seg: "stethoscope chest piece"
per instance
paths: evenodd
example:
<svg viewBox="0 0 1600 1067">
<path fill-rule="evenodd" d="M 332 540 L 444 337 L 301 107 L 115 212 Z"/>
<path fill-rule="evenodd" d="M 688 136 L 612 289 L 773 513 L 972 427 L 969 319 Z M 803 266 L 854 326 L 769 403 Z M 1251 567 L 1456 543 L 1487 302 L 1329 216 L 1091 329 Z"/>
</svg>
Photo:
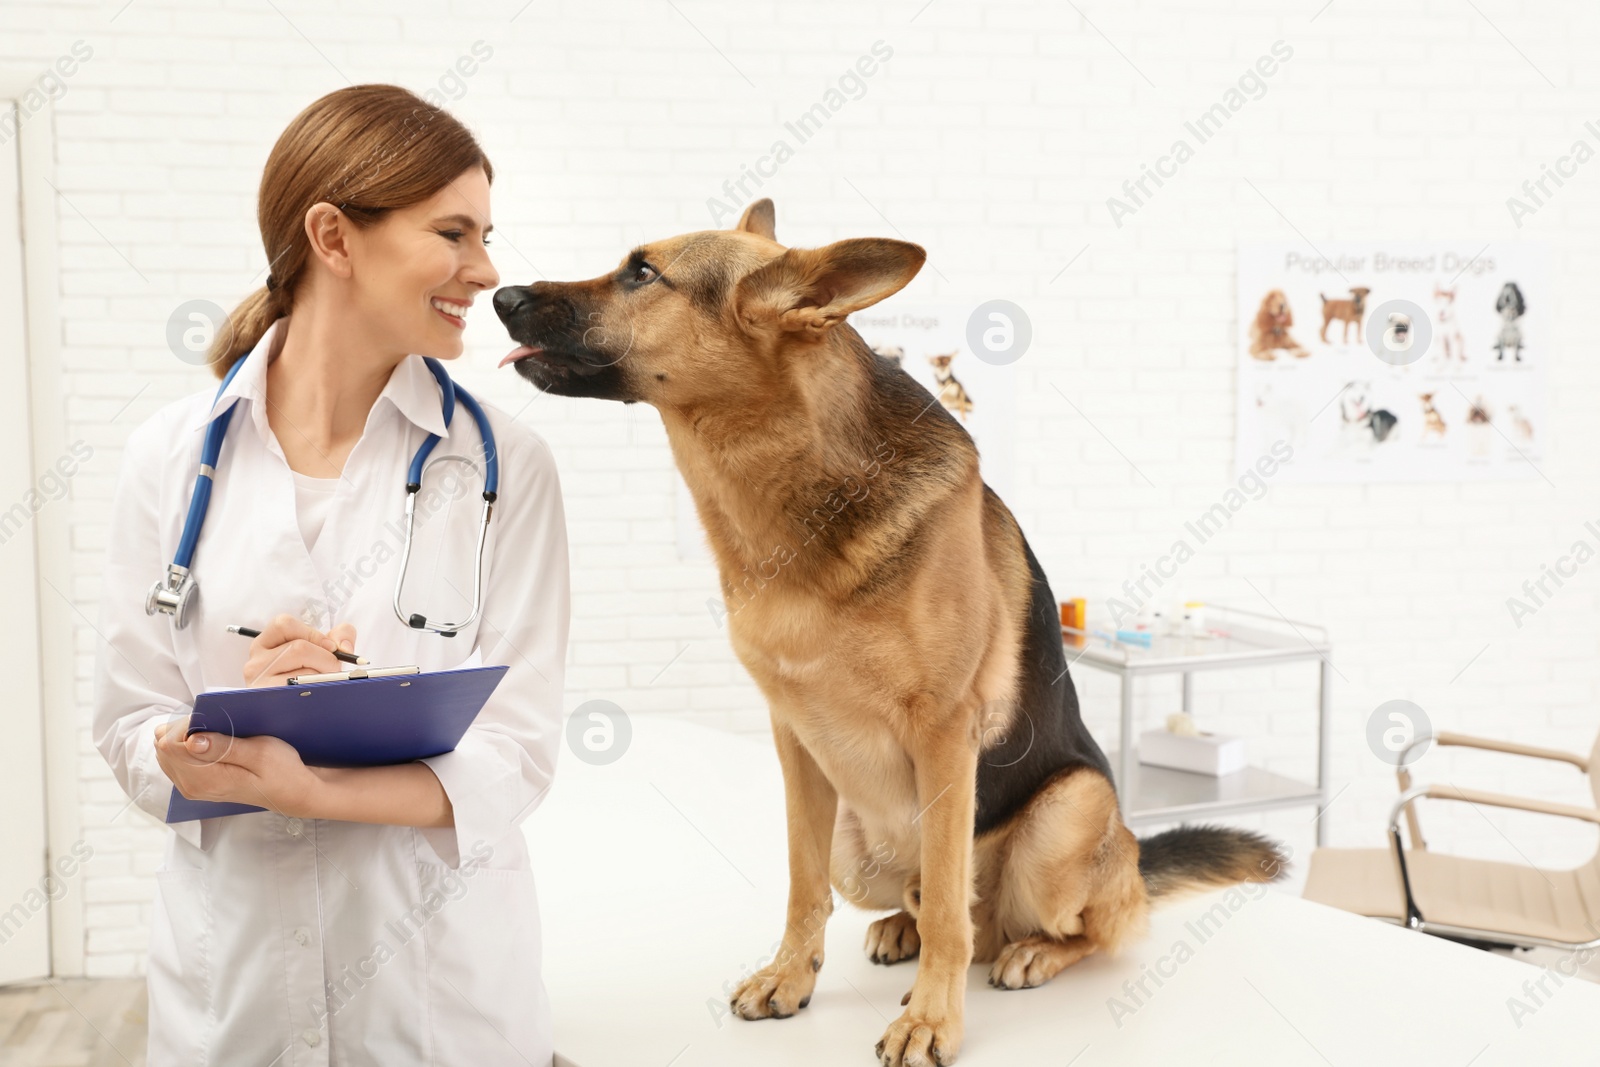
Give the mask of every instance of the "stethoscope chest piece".
<svg viewBox="0 0 1600 1067">
<path fill-rule="evenodd" d="M 185 567 L 170 564 L 165 578 L 154 583 L 148 593 L 145 605 L 146 615 L 153 615 L 158 611 L 174 616 L 175 627 L 182 629 L 186 627 L 192 615 L 198 593 L 198 585 Z"/>
</svg>

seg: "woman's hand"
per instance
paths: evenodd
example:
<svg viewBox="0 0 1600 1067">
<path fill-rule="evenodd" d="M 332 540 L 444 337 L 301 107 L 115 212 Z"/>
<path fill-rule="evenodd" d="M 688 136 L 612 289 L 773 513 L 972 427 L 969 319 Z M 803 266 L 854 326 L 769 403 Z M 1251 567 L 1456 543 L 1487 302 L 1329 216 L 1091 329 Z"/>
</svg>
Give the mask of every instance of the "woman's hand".
<svg viewBox="0 0 1600 1067">
<path fill-rule="evenodd" d="M 249 656 L 244 666 L 243 675 L 247 687 L 284 685 L 289 676 L 306 673 L 335 673 L 349 668 L 333 655 L 333 649 L 353 652 L 356 630 L 350 623 L 341 623 L 325 634 L 292 615 L 280 614 L 271 621 L 251 643 Z"/>
<path fill-rule="evenodd" d="M 266 735 L 240 739 L 216 732 L 200 732 L 186 738 L 189 716 L 155 726 L 157 762 L 179 792 L 187 799 L 252 804 L 290 817 L 339 819 L 351 821 L 427 827 L 448 827 L 454 825 L 452 804 L 432 769 L 420 761 L 399 765 L 349 769 L 307 767 L 290 744 Z"/>
<path fill-rule="evenodd" d="M 200 732 L 187 737 L 189 716 L 155 726 L 157 760 L 180 794 L 188 799 L 253 804 L 288 816 L 314 817 L 322 779 L 303 763 L 295 749 L 282 740 L 266 735 L 241 739 L 214 732 Z"/>
<path fill-rule="evenodd" d="M 271 736 L 240 738 L 213 732 L 200 732 L 188 737 L 188 716 L 155 727 L 157 761 L 182 796 L 191 799 L 252 804 L 290 815 L 309 815 L 322 780 L 303 763 L 293 746 Z M 345 669 L 332 650 L 353 651 L 356 632 L 352 625 L 343 622 L 325 634 L 291 615 L 282 614 L 274 618 L 253 641 L 242 674 L 248 687 L 284 685 L 291 674 L 330 673 Z"/>
</svg>

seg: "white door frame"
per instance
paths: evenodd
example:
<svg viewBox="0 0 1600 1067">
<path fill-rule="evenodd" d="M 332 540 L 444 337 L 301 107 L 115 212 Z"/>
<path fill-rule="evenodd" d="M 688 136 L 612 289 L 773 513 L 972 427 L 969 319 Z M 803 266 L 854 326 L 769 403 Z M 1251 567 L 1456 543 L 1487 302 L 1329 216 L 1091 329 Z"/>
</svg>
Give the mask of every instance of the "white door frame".
<svg viewBox="0 0 1600 1067">
<path fill-rule="evenodd" d="M 23 273 L 26 290 L 26 335 L 33 457 L 55 457 L 67 453 L 66 411 L 62 396 L 58 296 L 60 281 L 54 174 L 54 103 L 48 100 L 19 123 L 17 138 L 23 242 Z M 77 771 L 80 712 L 75 700 L 75 609 L 42 579 L 56 574 L 62 594 L 72 595 L 73 562 L 70 550 L 70 508 L 44 507 L 34 515 L 43 726 L 47 862 L 49 869 L 83 839 Z M 78 874 L 61 900 L 50 903 L 50 965 L 55 976 L 82 976 L 85 970 L 83 875 Z M 0 100 L 9 105 L 38 90 L 41 70 L 12 64 L 0 67 Z"/>
</svg>

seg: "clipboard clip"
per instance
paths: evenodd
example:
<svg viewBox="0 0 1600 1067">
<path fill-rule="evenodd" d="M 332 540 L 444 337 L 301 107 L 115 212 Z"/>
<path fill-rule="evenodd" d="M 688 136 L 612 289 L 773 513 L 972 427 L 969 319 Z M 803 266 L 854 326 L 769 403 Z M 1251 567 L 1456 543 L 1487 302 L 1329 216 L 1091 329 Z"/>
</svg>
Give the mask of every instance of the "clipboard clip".
<svg viewBox="0 0 1600 1067">
<path fill-rule="evenodd" d="M 385 667 L 359 667 L 343 672 L 317 673 L 292 676 L 287 678 L 287 685 L 302 685 L 316 683 L 387 677 L 420 673 L 420 668 L 415 665 Z"/>
</svg>

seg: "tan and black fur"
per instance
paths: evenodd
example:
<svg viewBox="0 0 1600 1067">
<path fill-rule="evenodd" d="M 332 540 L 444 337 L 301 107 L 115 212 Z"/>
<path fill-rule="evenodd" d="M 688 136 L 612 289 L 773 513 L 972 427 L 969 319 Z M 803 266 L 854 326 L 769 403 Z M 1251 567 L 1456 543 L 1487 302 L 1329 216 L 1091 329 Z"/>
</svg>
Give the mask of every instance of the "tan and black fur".
<svg viewBox="0 0 1600 1067">
<path fill-rule="evenodd" d="M 871 926 L 866 951 L 884 964 L 921 955 L 906 1007 L 876 1046 L 882 1064 L 953 1063 L 963 1039 L 963 998 L 968 965 L 987 962 L 991 983 L 1006 990 L 1039 985 L 1088 953 L 1111 950 L 1145 931 L 1150 898 L 1185 888 L 1274 879 L 1284 872 L 1284 856 L 1273 843 L 1246 831 L 1188 826 L 1139 842 L 1123 823 L 1106 758 L 1084 725 L 1064 656 L 1055 596 L 1010 510 L 981 479 L 974 441 L 931 394 L 891 361 L 873 353 L 844 318 L 900 290 L 922 267 L 924 250 L 903 240 L 855 239 L 807 250 L 777 244 L 771 201 L 753 203 L 733 230 L 697 232 L 637 247 L 616 270 L 587 281 L 504 287 L 493 301 L 512 338 L 534 350 L 515 361 L 516 371 L 548 393 L 653 404 L 715 551 L 734 649 L 766 697 L 785 784 L 790 885 L 782 945 L 774 960 L 735 990 L 731 1005 L 742 1018 L 787 1017 L 808 1003 L 824 958 L 823 932 L 834 890 L 863 908 L 893 910 Z"/>
</svg>

